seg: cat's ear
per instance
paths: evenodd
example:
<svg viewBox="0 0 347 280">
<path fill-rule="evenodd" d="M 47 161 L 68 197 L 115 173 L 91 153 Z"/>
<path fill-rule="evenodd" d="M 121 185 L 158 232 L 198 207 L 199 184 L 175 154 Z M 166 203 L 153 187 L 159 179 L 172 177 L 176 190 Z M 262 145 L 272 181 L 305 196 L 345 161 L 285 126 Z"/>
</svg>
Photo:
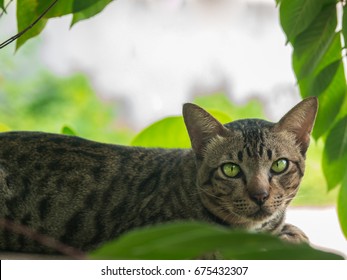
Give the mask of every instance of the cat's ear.
<svg viewBox="0 0 347 280">
<path fill-rule="evenodd" d="M 281 130 L 285 130 L 291 132 L 295 134 L 297 142 L 300 146 L 302 154 L 305 154 L 309 145 L 310 139 L 310 135 L 312 131 L 314 124 L 318 108 L 318 99 L 315 97 L 310 97 L 305 99 L 299 103 L 294 107 L 276 124 L 275 129 Z"/>
<path fill-rule="evenodd" d="M 196 105 L 190 103 L 186 103 L 183 107 L 183 115 L 185 124 L 191 141 L 192 147 L 197 156 L 201 158 L 203 157 L 204 150 L 206 146 L 210 140 L 218 135 L 223 136 L 227 134 L 227 129 L 218 121 L 211 115 L 203 109 Z"/>
</svg>

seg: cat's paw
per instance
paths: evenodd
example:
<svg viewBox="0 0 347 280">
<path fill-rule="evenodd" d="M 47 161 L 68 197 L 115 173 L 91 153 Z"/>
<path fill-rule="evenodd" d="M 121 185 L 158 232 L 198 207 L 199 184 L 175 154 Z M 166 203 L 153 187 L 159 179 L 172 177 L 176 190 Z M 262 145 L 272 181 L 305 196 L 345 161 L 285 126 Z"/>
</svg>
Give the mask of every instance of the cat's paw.
<svg viewBox="0 0 347 280">
<path fill-rule="evenodd" d="M 282 229 L 280 233 L 278 235 L 281 239 L 291 243 L 297 244 L 302 243 L 309 243 L 309 240 L 305 233 L 302 230 L 295 226 L 290 224 L 285 224 Z"/>
<path fill-rule="evenodd" d="M 194 259 L 201 260 L 223 260 L 223 256 L 219 253 L 221 252 L 216 251 L 216 252 L 205 253 L 205 254 L 198 256 L 200 257 L 198 257 Z"/>
</svg>

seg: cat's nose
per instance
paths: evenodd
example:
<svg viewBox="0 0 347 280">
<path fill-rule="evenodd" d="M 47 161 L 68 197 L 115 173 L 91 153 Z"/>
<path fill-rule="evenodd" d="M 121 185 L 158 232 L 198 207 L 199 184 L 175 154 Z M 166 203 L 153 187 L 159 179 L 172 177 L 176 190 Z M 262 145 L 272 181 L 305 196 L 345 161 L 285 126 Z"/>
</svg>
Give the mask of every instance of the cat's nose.
<svg viewBox="0 0 347 280">
<path fill-rule="evenodd" d="M 250 196 L 251 199 L 260 206 L 263 205 L 268 198 L 269 196 L 268 192 L 264 191 L 264 192 L 252 194 Z"/>
</svg>

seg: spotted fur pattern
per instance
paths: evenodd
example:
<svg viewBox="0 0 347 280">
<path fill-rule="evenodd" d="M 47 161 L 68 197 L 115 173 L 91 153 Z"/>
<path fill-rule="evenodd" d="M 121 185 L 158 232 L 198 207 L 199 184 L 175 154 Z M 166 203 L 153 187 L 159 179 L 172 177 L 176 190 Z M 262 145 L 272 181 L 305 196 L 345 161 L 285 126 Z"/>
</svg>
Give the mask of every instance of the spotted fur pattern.
<svg viewBox="0 0 347 280">
<path fill-rule="evenodd" d="M 220 224 L 233 228 L 241 228 L 253 231 L 271 232 L 290 242 L 304 242 L 308 239 L 300 229 L 284 223 L 286 207 L 295 195 L 304 172 L 304 159 L 317 109 L 317 99 L 309 98 L 298 104 L 277 123 L 272 123 L 261 120 L 239 120 L 223 126 L 204 110 L 194 104 L 185 104 L 183 114 L 193 149 L 149 149 L 99 143 L 76 137 L 36 132 L 9 132 L 0 134 L 0 219 L 24 225 L 37 232 L 84 251 L 91 250 L 129 230 L 147 225 L 179 220 L 196 220 Z M 0 250 L 30 252 L 51 252 L 51 249 L 25 236 L 6 230 L 0 230 Z M 241 174 L 236 178 L 226 178 L 220 167 L 228 161 L 240 166 Z M 271 174 L 271 165 L 281 157 L 289 161 L 289 167 L 281 174 Z"/>
</svg>

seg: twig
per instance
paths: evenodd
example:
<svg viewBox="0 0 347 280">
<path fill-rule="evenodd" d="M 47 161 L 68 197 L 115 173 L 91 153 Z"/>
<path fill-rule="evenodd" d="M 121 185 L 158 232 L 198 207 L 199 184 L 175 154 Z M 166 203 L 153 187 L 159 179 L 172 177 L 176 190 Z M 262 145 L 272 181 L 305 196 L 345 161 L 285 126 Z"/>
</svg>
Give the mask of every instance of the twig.
<svg viewBox="0 0 347 280">
<path fill-rule="evenodd" d="M 10 0 L 7 4 L 4 9 L 0 14 L 0 19 L 2 17 L 8 8 L 11 2 L 13 2 L 13 0 Z"/>
<path fill-rule="evenodd" d="M 44 16 L 58 1 L 59 0 L 54 0 L 38 18 L 31 24 L 26 28 L 17 34 L 13 36 L 7 40 L 0 44 L 0 49 L 1 49 L 8 45 L 19 38 L 20 37 L 24 34 L 34 26 L 38 23 L 37 22 L 41 20 Z"/>
<path fill-rule="evenodd" d="M 86 259 L 86 254 L 81 251 L 77 249 L 62 243 L 54 238 L 41 234 L 33 230 L 26 226 L 19 224 L 15 223 L 12 221 L 5 219 L 0 219 L 0 228 L 6 230 L 15 234 L 23 235 L 30 239 L 35 241 L 64 255 L 71 257 L 75 259 Z"/>
</svg>

